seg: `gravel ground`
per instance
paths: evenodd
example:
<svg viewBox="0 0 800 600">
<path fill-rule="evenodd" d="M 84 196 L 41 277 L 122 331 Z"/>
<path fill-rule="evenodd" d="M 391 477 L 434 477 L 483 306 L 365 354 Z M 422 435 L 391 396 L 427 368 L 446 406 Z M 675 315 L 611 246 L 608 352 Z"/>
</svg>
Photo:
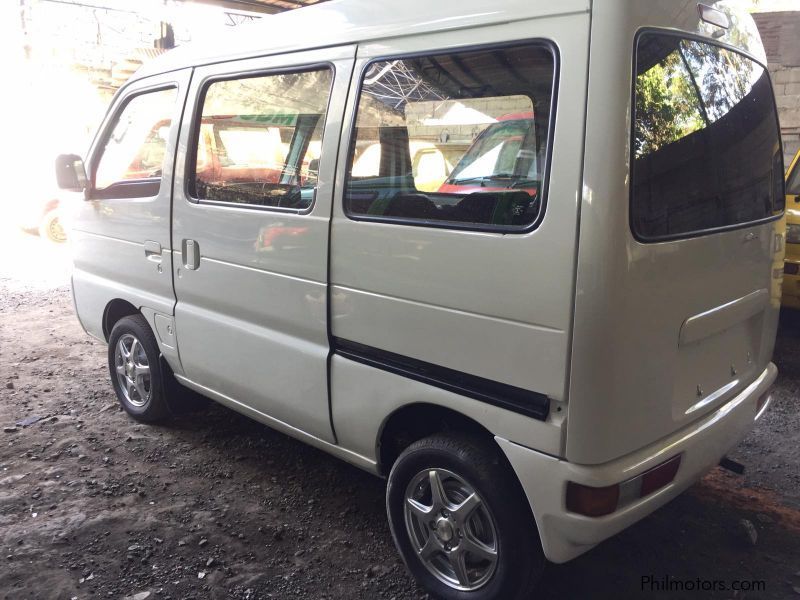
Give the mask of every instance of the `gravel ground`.
<svg viewBox="0 0 800 600">
<path fill-rule="evenodd" d="M 68 288 L 17 277 L 0 269 L 0 425 L 6 429 L 0 434 L 0 596 L 7 598 L 173 598 L 409 599 L 426 597 L 406 573 L 395 552 L 383 512 L 384 482 L 217 405 L 183 417 L 167 427 L 139 426 L 118 409 L 107 372 L 104 346 L 84 334 L 74 316 Z M 669 505 L 569 564 L 548 566 L 541 587 L 541 598 L 632 598 L 639 597 L 800 598 L 800 473 L 797 396 L 800 379 L 800 317 L 784 315 L 775 358 L 781 371 L 773 408 L 731 456 L 748 467 L 743 477 L 716 470 Z M 730 587 L 737 580 L 762 580 L 767 588 L 763 592 L 659 593 L 640 587 L 645 576 L 683 580 L 717 580 Z M 754 544 L 742 520 L 749 521 L 758 538 Z"/>
</svg>

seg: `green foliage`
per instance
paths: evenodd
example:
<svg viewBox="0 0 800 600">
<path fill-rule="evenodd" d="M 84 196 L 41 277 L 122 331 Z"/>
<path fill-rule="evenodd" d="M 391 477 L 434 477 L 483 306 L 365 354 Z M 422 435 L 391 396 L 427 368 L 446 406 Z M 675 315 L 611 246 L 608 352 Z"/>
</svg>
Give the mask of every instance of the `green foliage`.
<svg viewBox="0 0 800 600">
<path fill-rule="evenodd" d="M 723 117 L 749 94 L 754 83 L 763 73 L 763 69 L 743 55 L 711 44 L 682 40 L 677 48 L 664 57 L 661 61 L 636 77 L 636 127 L 634 140 L 636 156 L 643 156 L 692 133 Z"/>
<path fill-rule="evenodd" d="M 698 108 L 698 100 L 690 78 L 677 51 L 668 55 L 665 59 L 637 77 L 636 86 L 636 125 L 634 141 L 636 156 L 648 154 L 703 127 L 704 119 Z"/>
</svg>

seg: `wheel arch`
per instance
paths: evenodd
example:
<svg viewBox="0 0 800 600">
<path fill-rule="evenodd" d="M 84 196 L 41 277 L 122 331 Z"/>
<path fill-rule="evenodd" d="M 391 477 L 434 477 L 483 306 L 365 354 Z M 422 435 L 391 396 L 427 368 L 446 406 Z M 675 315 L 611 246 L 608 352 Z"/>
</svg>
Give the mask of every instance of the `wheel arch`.
<svg viewBox="0 0 800 600">
<path fill-rule="evenodd" d="M 494 435 L 483 425 L 474 419 L 456 410 L 437 404 L 425 402 L 415 402 L 399 407 L 386 417 L 379 430 L 376 443 L 377 470 L 380 475 L 387 476 L 397 458 L 409 445 L 418 440 L 440 432 L 449 431 L 467 432 L 489 440 L 491 444 L 495 444 Z"/>
<path fill-rule="evenodd" d="M 102 329 L 106 343 L 108 341 L 112 330 L 115 324 L 121 319 L 127 316 L 142 314 L 134 305 L 127 301 L 119 298 L 115 298 L 108 303 L 105 308 L 102 321 Z"/>
</svg>

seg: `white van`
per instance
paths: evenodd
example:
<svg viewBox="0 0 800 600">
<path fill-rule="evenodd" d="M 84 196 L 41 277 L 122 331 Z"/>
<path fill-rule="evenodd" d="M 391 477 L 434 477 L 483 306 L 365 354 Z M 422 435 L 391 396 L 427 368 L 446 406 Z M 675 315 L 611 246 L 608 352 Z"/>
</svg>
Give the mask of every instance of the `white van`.
<svg viewBox="0 0 800 600">
<path fill-rule="evenodd" d="M 783 165 L 775 103 L 758 35 L 749 16 L 690 2 L 467 0 L 453 4 L 411 0 L 398 4 L 343 0 L 274 16 L 222 38 L 178 48 L 147 65 L 117 94 L 84 165 L 74 154 L 58 159 L 61 186 L 86 193 L 74 223 L 73 295 L 85 331 L 108 343 L 111 380 L 124 410 L 141 422 L 168 417 L 171 393 L 184 386 L 387 479 L 387 512 L 395 542 L 411 573 L 436 596 L 451 599 L 528 598 L 546 561 L 569 561 L 669 501 L 715 465 L 751 428 L 767 406 L 776 368 L 770 361 L 777 325 L 782 253 Z M 454 166 L 469 151 L 469 177 L 416 187 L 411 147 L 428 149 Z M 353 174 L 353 163 L 368 148 L 380 148 L 372 168 Z"/>
</svg>

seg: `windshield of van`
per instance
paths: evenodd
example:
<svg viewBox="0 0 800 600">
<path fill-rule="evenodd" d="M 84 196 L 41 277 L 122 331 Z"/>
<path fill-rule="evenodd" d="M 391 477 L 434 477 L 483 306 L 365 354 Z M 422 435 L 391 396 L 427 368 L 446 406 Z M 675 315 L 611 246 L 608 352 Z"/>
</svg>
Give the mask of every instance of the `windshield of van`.
<svg viewBox="0 0 800 600">
<path fill-rule="evenodd" d="M 781 141 L 770 81 L 765 67 L 743 54 L 714 44 L 679 37 L 673 34 L 649 32 L 639 36 L 636 53 L 635 106 L 633 137 L 631 220 L 634 233 L 642 240 L 660 240 L 701 234 L 767 219 L 782 211 L 784 201 Z"/>
</svg>

